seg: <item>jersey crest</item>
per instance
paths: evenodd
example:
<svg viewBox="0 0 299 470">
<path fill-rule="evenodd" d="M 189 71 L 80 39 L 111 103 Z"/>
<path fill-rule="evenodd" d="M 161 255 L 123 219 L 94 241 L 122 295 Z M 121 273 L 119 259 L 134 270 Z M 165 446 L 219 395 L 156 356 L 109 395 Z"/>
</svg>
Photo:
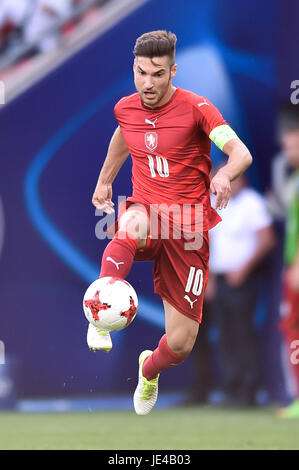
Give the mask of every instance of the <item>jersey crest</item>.
<svg viewBox="0 0 299 470">
<path fill-rule="evenodd" d="M 156 132 L 146 132 L 145 135 L 145 145 L 148 150 L 153 151 L 157 148 L 158 144 L 158 136 Z"/>
</svg>

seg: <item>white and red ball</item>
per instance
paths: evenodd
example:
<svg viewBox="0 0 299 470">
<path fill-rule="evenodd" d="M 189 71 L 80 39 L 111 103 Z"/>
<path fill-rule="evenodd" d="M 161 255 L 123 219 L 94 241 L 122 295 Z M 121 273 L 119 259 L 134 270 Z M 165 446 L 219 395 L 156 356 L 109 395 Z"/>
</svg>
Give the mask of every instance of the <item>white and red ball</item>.
<svg viewBox="0 0 299 470">
<path fill-rule="evenodd" d="M 126 327 L 132 322 L 136 315 L 138 306 L 138 300 L 137 295 L 134 289 L 127 281 L 113 277 L 104 277 L 96 280 L 89 286 L 85 293 L 83 301 L 83 307 L 85 315 L 88 321 L 96 327 L 108 331 L 115 331 L 120 330 Z"/>
</svg>

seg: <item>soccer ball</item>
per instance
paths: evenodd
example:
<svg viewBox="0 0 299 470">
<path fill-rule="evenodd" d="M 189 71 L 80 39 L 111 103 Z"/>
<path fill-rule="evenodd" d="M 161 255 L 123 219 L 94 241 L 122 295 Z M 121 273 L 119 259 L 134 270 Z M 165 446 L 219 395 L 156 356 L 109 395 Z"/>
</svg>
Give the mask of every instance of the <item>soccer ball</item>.
<svg viewBox="0 0 299 470">
<path fill-rule="evenodd" d="M 108 331 L 115 331 L 120 330 L 126 327 L 132 322 L 136 315 L 138 306 L 138 299 L 134 288 L 125 280 L 114 277 L 104 277 L 96 280 L 88 287 L 84 296 L 83 303 L 83 307 L 85 315 L 88 321 L 96 327 Z"/>
</svg>

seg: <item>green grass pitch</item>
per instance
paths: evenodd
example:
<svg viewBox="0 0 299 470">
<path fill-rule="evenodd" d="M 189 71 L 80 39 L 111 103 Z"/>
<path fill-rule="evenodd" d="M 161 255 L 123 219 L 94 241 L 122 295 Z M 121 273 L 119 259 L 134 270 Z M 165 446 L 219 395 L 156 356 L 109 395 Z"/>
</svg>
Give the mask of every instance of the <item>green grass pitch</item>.
<svg viewBox="0 0 299 470">
<path fill-rule="evenodd" d="M 288 420 L 278 419 L 272 409 L 237 410 L 228 410 L 205 407 L 181 407 L 165 410 L 153 410 L 149 416 L 138 416 L 130 411 L 77 413 L 39 414 L 0 413 L 0 449 L 81 449 L 142 450 L 149 449 L 153 450 L 210 449 L 299 449 L 299 420 Z"/>
</svg>

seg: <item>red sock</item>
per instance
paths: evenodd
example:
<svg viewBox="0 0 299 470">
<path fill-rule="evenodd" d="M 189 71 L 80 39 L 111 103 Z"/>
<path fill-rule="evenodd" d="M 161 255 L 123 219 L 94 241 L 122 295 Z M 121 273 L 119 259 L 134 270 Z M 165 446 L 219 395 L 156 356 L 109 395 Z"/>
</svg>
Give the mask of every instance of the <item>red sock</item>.
<svg viewBox="0 0 299 470">
<path fill-rule="evenodd" d="M 147 380 L 151 380 L 157 377 L 160 372 L 172 366 L 177 365 L 185 360 L 188 356 L 179 356 L 168 347 L 166 335 L 165 333 L 160 340 L 158 347 L 154 351 L 145 361 L 143 367 L 143 375 Z"/>
<path fill-rule="evenodd" d="M 138 240 L 134 238 L 130 238 L 125 232 L 117 232 L 114 238 L 106 247 L 103 253 L 101 267 L 100 278 L 108 276 L 121 278 L 122 279 L 126 278 L 132 266 L 135 254 L 138 247 Z"/>
</svg>

